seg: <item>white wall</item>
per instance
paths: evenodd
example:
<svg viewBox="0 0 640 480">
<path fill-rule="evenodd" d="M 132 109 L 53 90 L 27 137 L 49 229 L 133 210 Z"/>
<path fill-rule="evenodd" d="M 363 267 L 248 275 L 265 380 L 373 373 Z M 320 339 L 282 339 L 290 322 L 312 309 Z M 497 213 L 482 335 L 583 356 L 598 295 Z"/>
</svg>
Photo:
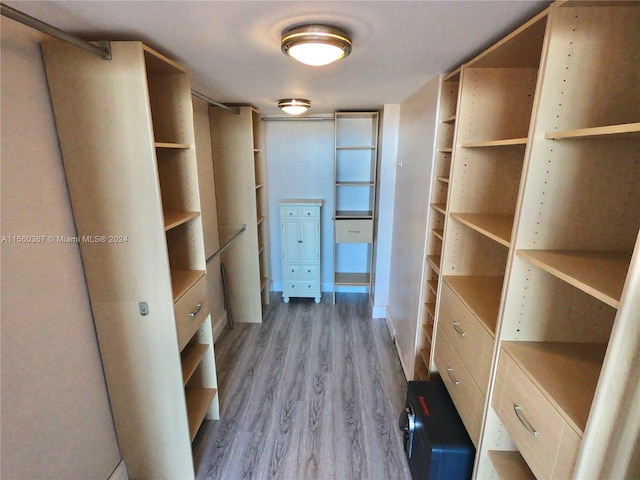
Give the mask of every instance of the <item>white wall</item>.
<svg viewBox="0 0 640 480">
<path fill-rule="evenodd" d="M 375 280 L 373 296 L 374 302 L 372 314 L 374 318 L 385 318 L 387 314 L 392 241 L 397 157 L 400 116 L 400 104 L 392 104 L 384 106 L 382 117 L 378 181 L 379 185 L 376 246 L 375 257 Z"/>
<path fill-rule="evenodd" d="M 282 291 L 282 263 L 280 221 L 278 202 L 283 199 L 292 198 L 317 198 L 325 200 L 321 212 L 321 273 L 322 291 L 332 291 L 333 277 L 333 224 L 334 194 L 333 190 L 334 174 L 334 122 L 330 120 L 301 120 L 275 121 L 265 121 L 266 146 L 268 174 L 270 235 L 271 245 L 271 272 L 274 291 Z"/>
<path fill-rule="evenodd" d="M 45 239 L 50 235 L 76 236 L 39 45 L 40 35 L 3 17 L 1 21 L 1 134 L 1 169 L 2 235 L 4 240 L 1 246 L 2 340 L 1 404 L 2 408 L 1 451 L 2 462 L 0 476 L 4 479 L 107 479 L 119 464 L 120 460 L 94 328 L 78 243 L 58 243 Z M 44 243 L 12 243 L 10 235 L 44 235 Z"/>
<path fill-rule="evenodd" d="M 438 90 L 438 78 L 434 77 L 420 90 L 404 102 L 401 107 L 399 139 L 397 163 L 391 258 L 388 312 L 391 327 L 396 333 L 396 344 L 407 378 L 413 378 L 415 346 L 423 261 L 430 189 L 430 178 L 432 170 Z"/>
</svg>

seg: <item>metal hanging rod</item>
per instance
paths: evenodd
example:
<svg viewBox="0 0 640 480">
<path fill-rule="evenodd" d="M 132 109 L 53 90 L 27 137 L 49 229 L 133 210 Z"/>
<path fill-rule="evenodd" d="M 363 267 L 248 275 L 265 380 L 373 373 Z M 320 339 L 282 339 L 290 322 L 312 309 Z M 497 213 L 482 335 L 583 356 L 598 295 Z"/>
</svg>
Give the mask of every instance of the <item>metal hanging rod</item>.
<svg viewBox="0 0 640 480">
<path fill-rule="evenodd" d="M 247 230 L 247 225 L 243 224 L 240 230 L 235 234 L 221 247 L 215 252 L 207 259 L 207 263 L 209 262 L 219 255 L 228 248 L 235 239 L 242 233 Z"/>
<path fill-rule="evenodd" d="M 205 95 L 192 89 L 191 91 L 192 95 L 214 106 L 222 108 L 232 112 L 236 114 L 240 114 L 240 109 L 237 107 L 232 107 L 213 100 Z"/>
<path fill-rule="evenodd" d="M 296 117 L 295 116 L 285 117 L 278 116 L 276 117 L 263 117 L 262 121 L 268 122 L 273 121 L 334 121 L 334 115 L 332 114 L 329 116 L 322 116 L 318 115 L 314 116 Z"/>
<path fill-rule="evenodd" d="M 100 42 L 100 45 L 96 45 L 61 30 L 42 21 L 28 15 L 4 4 L 0 2 L 0 11 L 1 15 L 9 18 L 20 23 L 58 39 L 95 54 L 106 60 L 111 60 L 111 50 L 108 42 Z"/>
<path fill-rule="evenodd" d="M 53 26 L 0 2 L 0 11 L 1 15 L 60 40 L 64 41 L 84 50 L 88 51 L 106 60 L 112 60 L 110 44 L 108 41 L 103 41 L 96 45 L 78 37 L 63 31 Z M 215 106 L 226 109 L 234 113 L 239 114 L 239 109 L 236 107 L 231 107 L 215 101 L 208 97 L 192 89 L 191 93 L 195 96 Z"/>
</svg>

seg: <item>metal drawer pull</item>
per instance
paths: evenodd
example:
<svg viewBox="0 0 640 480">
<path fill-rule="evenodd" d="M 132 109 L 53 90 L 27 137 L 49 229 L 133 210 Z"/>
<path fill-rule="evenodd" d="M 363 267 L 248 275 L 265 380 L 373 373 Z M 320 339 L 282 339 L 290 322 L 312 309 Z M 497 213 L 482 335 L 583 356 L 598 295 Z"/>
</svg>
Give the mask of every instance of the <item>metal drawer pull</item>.
<svg viewBox="0 0 640 480">
<path fill-rule="evenodd" d="M 459 323 L 457 322 L 453 322 L 453 327 L 456 332 L 462 337 L 466 337 L 466 333 L 459 327 Z"/>
<path fill-rule="evenodd" d="M 451 368 L 447 368 L 447 373 L 449 377 L 456 387 L 457 386 L 458 386 L 460 382 L 456 380 L 452 373 L 450 373 L 454 370 Z"/>
<path fill-rule="evenodd" d="M 535 430 L 524 416 L 522 412 L 521 411 L 521 407 L 516 404 L 515 403 L 513 407 L 516 415 L 518 419 L 522 424 L 525 428 L 532 436 L 537 437 L 539 436 L 539 432 Z"/>
<path fill-rule="evenodd" d="M 196 308 L 197 309 L 188 315 L 192 318 L 196 317 L 199 312 L 203 306 L 203 304 L 202 303 L 198 303 L 196 307 Z"/>
</svg>

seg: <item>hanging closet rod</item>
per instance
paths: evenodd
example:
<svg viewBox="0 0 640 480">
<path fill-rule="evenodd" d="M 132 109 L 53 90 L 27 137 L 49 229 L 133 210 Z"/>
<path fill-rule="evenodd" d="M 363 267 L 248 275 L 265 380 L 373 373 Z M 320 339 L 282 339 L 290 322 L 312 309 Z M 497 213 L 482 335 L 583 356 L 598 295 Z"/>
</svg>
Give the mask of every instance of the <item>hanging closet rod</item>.
<svg viewBox="0 0 640 480">
<path fill-rule="evenodd" d="M 100 45 L 96 45 L 61 30 L 42 21 L 28 15 L 4 4 L 0 2 L 0 11 L 1 15 L 6 17 L 60 40 L 64 41 L 82 49 L 86 50 L 99 56 L 105 60 L 111 60 L 111 52 L 109 42 L 100 42 Z"/>
<path fill-rule="evenodd" d="M 232 107 L 218 102 L 213 100 L 205 95 L 192 89 L 191 91 L 192 95 L 214 106 L 222 108 L 232 112 L 236 114 L 240 114 L 240 109 L 237 107 Z"/>
<path fill-rule="evenodd" d="M 97 45 L 89 42 L 59 29 L 53 26 L 0 2 L 0 14 L 15 21 L 55 38 L 66 42 L 97 55 L 105 60 L 111 60 L 112 58 L 109 41 L 102 41 Z M 217 102 L 202 94 L 192 89 L 193 95 L 215 106 L 226 109 L 234 113 L 239 114 L 239 109 L 234 107 L 230 107 L 221 103 Z"/>
<path fill-rule="evenodd" d="M 317 116 L 294 117 L 295 116 L 287 117 L 263 117 L 262 120 L 266 122 L 273 121 L 334 121 L 334 115 L 332 114 L 329 116 L 323 116 L 315 115 Z"/>
<path fill-rule="evenodd" d="M 219 255 L 228 248 L 235 239 L 243 232 L 247 230 L 247 225 L 243 224 L 240 230 L 235 234 L 221 247 L 215 252 L 207 259 L 207 263 L 209 262 Z"/>
</svg>

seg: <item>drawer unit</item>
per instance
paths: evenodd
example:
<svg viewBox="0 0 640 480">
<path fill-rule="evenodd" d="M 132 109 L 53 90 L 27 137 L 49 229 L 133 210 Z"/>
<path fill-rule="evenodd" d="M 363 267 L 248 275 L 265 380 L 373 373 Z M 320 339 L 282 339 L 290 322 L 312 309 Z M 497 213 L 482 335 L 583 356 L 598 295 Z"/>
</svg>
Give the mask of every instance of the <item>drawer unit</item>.
<svg viewBox="0 0 640 480">
<path fill-rule="evenodd" d="M 317 304 L 321 301 L 320 262 L 320 210 L 323 200 L 283 200 L 279 203 L 280 207 L 283 288 L 283 301 L 288 304 L 290 297 L 314 297 Z"/>
<path fill-rule="evenodd" d="M 547 399 L 504 349 L 501 349 L 492 406 L 525 460 L 537 478 L 552 479 L 572 478 L 571 476 L 580 445 L 580 438 L 570 427 Z"/>
<path fill-rule="evenodd" d="M 352 219 L 339 219 L 335 221 L 336 237 L 336 243 L 373 243 L 373 220 L 369 219 L 356 220 Z"/>
<path fill-rule="evenodd" d="M 200 327 L 209 314 L 209 308 L 207 291 L 206 276 L 203 276 L 200 280 L 185 293 L 174 305 L 179 348 L 181 352 L 191 338 Z"/>
<path fill-rule="evenodd" d="M 435 346 L 435 363 L 463 422 L 471 439 L 477 448 L 479 437 L 485 398 L 474 382 L 471 375 L 457 355 L 441 325 L 439 325 L 437 335 L 438 341 Z"/>
<path fill-rule="evenodd" d="M 451 344 L 478 386 L 479 390 L 486 396 L 489 379 L 494 340 L 490 334 L 447 284 L 443 281 L 443 286 L 439 322 L 442 326 Z"/>
</svg>

